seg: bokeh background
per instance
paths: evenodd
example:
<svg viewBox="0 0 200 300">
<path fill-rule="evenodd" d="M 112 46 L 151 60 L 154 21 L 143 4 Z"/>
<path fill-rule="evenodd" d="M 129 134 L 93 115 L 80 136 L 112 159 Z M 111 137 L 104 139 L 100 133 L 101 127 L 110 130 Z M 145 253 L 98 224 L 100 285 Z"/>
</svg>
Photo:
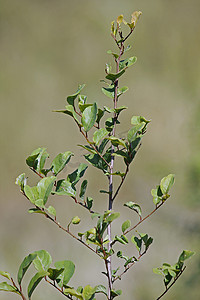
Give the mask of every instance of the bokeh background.
<svg viewBox="0 0 200 300">
<path fill-rule="evenodd" d="M 200 219 L 200 158 L 199 153 L 200 115 L 200 20 L 199 16 L 200 4 L 199 0 L 154 0 L 150 1 L 112 0 L 108 1 L 82 0 L 33 0 L 0 0 L 0 88 L 1 110 L 0 126 L 1 130 L 0 164 L 1 168 L 0 177 L 0 269 L 16 274 L 18 266 L 26 255 L 34 250 L 45 249 L 50 252 L 54 260 L 70 259 L 76 263 L 76 272 L 71 282 L 74 286 L 90 284 L 105 283 L 105 278 L 101 273 L 104 264 L 85 249 L 56 228 L 41 216 L 27 214 L 30 206 L 14 184 L 15 178 L 24 171 L 28 175 L 30 185 L 36 184 L 36 178 L 28 169 L 24 159 L 35 149 L 41 146 L 48 148 L 51 158 L 60 152 L 73 150 L 76 156 L 65 172 L 66 176 L 82 161 L 84 152 L 75 146 L 83 141 L 71 119 L 63 115 L 52 113 L 53 109 L 63 108 L 65 104 L 65 97 L 75 92 L 79 83 L 86 83 L 85 93 L 91 101 L 97 101 L 100 106 L 110 105 L 109 101 L 101 92 L 102 83 L 99 81 L 104 78 L 104 64 L 112 60 L 105 51 L 116 48 L 110 36 L 110 22 L 122 13 L 127 20 L 134 10 L 141 10 L 143 14 L 131 42 L 133 46 L 129 54 L 138 56 L 138 63 L 127 71 L 121 83 L 129 86 L 129 90 L 121 100 L 121 104 L 129 107 L 127 112 L 122 113 L 122 122 L 118 134 L 123 135 L 130 127 L 130 119 L 132 115 L 142 115 L 152 120 L 140 151 L 132 167 L 127 181 L 120 193 L 115 209 L 122 211 L 118 226 L 128 217 L 137 222 L 137 216 L 121 205 L 131 200 L 141 205 L 145 214 L 153 208 L 150 192 L 162 178 L 170 173 L 176 173 L 176 183 L 173 188 L 171 197 L 162 209 L 138 229 L 154 237 L 154 242 L 146 256 L 117 284 L 117 288 L 122 288 L 125 292 L 119 299 L 151 300 L 157 298 L 164 288 L 162 278 L 152 273 L 152 268 L 159 266 L 164 262 L 175 263 L 183 248 L 197 251 L 196 257 L 187 262 L 188 268 L 182 277 L 167 295 L 166 299 L 199 299 L 200 261 L 199 253 Z M 83 219 L 78 231 L 86 230 L 93 223 L 86 219 L 85 211 L 75 206 L 70 199 L 62 197 L 51 203 L 56 207 L 60 221 L 64 224 L 74 215 L 78 214 Z M 96 201 L 96 209 L 103 211 L 107 201 L 98 191 L 106 188 L 106 182 L 99 172 L 91 168 L 85 177 L 90 178 L 89 193 Z M 51 299 L 58 300 L 63 298 L 50 287 L 46 288 L 42 282 L 32 298 L 36 300 Z M 15 299 L 15 295 L 0 293 L 0 299 Z M 25 281 L 30 279 L 33 274 L 30 270 Z"/>
</svg>

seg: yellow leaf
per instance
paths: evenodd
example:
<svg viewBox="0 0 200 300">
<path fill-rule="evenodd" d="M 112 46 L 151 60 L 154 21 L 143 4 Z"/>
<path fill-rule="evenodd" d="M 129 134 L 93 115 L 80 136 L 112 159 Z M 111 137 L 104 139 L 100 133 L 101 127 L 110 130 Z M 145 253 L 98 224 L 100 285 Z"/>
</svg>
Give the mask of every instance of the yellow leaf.
<svg viewBox="0 0 200 300">
<path fill-rule="evenodd" d="M 132 25 L 133 23 L 135 27 L 136 25 L 136 24 L 140 17 L 142 13 L 141 11 L 136 11 L 132 13 L 131 18 L 132 16 L 131 23 Z"/>
<path fill-rule="evenodd" d="M 118 16 L 117 21 L 118 24 L 121 24 L 123 21 L 123 15 L 119 15 L 121 16 Z"/>
</svg>

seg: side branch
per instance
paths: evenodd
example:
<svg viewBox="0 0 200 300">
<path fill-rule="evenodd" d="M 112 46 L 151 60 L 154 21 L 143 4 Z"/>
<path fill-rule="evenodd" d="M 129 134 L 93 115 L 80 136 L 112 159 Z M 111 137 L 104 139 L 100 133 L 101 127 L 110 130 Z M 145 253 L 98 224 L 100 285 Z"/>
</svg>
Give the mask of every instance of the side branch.
<svg viewBox="0 0 200 300">
<path fill-rule="evenodd" d="M 177 276 L 174 280 L 166 289 L 156 300 L 158 300 L 162 298 L 169 290 L 175 283 L 185 270 L 186 269 L 186 265 Z"/>
</svg>

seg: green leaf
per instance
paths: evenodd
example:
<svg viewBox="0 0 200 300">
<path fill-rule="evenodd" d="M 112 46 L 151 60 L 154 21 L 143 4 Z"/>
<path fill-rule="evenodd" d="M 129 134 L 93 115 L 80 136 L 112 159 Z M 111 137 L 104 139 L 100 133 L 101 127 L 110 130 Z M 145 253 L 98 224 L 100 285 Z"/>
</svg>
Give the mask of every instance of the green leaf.
<svg viewBox="0 0 200 300">
<path fill-rule="evenodd" d="M 141 251 L 142 243 L 142 239 L 137 238 L 139 237 L 133 236 L 132 236 L 131 240 L 133 244 L 135 244 L 136 247 L 139 252 Z"/>
<path fill-rule="evenodd" d="M 38 213 L 45 214 L 45 212 L 37 208 L 32 208 L 27 211 L 30 213 Z"/>
<path fill-rule="evenodd" d="M 127 238 L 124 236 L 119 237 L 117 234 L 115 237 L 115 240 L 121 243 L 122 244 L 127 244 L 128 242 Z M 125 237 L 125 238 L 124 239 L 124 237 Z"/>
<path fill-rule="evenodd" d="M 82 117 L 81 121 L 83 125 L 85 131 L 87 132 L 94 126 L 97 116 L 97 104 L 95 103 L 91 106 L 87 107 L 84 111 L 82 115 Z"/>
<path fill-rule="evenodd" d="M 9 273 L 4 271 L 0 271 L 0 275 L 10 280 L 11 280 L 10 274 Z"/>
<path fill-rule="evenodd" d="M 26 160 L 27 165 L 35 170 L 40 173 L 44 166 L 46 160 L 49 156 L 50 155 L 46 152 L 46 148 L 39 148 L 35 150 L 31 153 L 31 154 Z"/>
<path fill-rule="evenodd" d="M 6 282 L 1 282 L 0 285 L 0 291 L 13 292 L 20 295 L 20 294 L 16 288 L 11 285 L 10 285 Z"/>
<path fill-rule="evenodd" d="M 95 293 L 95 290 L 97 289 L 90 287 L 92 286 L 88 285 L 84 287 L 82 295 L 83 295 L 84 300 L 90 300 Z"/>
<path fill-rule="evenodd" d="M 63 260 L 65 261 L 59 261 L 54 264 L 57 269 L 65 268 L 64 269 L 64 271 L 60 274 L 56 280 L 58 283 L 60 287 L 67 286 L 67 284 L 73 275 L 75 270 L 75 266 L 73 262 L 68 260 Z"/>
<path fill-rule="evenodd" d="M 78 216 L 76 216 L 72 218 L 71 223 L 75 225 L 79 224 L 81 220 Z"/>
<path fill-rule="evenodd" d="M 151 121 L 146 120 L 144 117 L 140 116 L 133 116 L 131 119 L 131 124 L 135 126 L 142 124 L 140 123 L 146 123 L 147 124 Z"/>
<path fill-rule="evenodd" d="M 128 91 L 129 88 L 126 86 L 123 87 L 118 89 L 118 97 L 122 95 L 123 94 Z"/>
<path fill-rule="evenodd" d="M 102 92 L 108 97 L 113 99 L 115 94 L 115 88 L 113 84 L 111 85 L 108 86 L 110 87 L 104 88 L 106 87 L 102 87 Z"/>
<path fill-rule="evenodd" d="M 122 293 L 122 291 L 120 290 L 115 290 L 117 291 L 111 290 L 112 299 L 116 297 L 121 295 Z"/>
<path fill-rule="evenodd" d="M 126 148 L 126 144 L 123 140 L 118 138 L 114 136 L 109 136 L 111 137 L 106 138 L 111 141 L 112 145 L 116 147 L 119 146 L 119 145 L 124 147 L 125 148 Z"/>
<path fill-rule="evenodd" d="M 117 79 L 123 75 L 125 71 L 124 69 L 119 72 L 115 74 L 113 74 L 111 73 L 106 76 L 106 79 L 111 80 L 113 82 L 117 81 L 115 80 Z"/>
<path fill-rule="evenodd" d="M 114 53 L 110 50 L 107 51 L 108 54 L 112 54 L 114 57 L 115 58 L 117 59 L 119 56 L 118 54 Z"/>
<path fill-rule="evenodd" d="M 75 111 L 73 106 L 71 105 L 67 105 L 66 107 L 65 105 L 65 110 L 55 110 L 52 112 L 58 112 L 66 114 L 72 117 L 79 126 L 81 127 L 82 125 L 77 117 L 77 115 Z"/>
<path fill-rule="evenodd" d="M 33 292 L 40 282 L 44 277 L 49 275 L 50 274 L 46 271 L 41 271 L 37 273 L 36 273 L 32 279 L 31 280 L 28 286 L 28 295 L 29 299 L 30 299 Z"/>
<path fill-rule="evenodd" d="M 123 205 L 133 210 L 141 217 L 142 211 L 141 212 L 141 207 L 137 204 L 131 201 L 128 202 Z"/>
<path fill-rule="evenodd" d="M 67 179 L 69 182 L 73 184 L 73 186 L 77 184 L 81 177 L 83 177 L 85 172 L 88 167 L 86 164 L 82 163 L 81 163 L 78 168 L 79 169 L 77 169 L 72 173 L 68 175 Z"/>
<path fill-rule="evenodd" d="M 122 225 L 122 232 L 124 233 L 131 225 L 131 221 L 130 220 L 126 220 Z"/>
<path fill-rule="evenodd" d="M 25 173 L 20 174 L 17 178 L 16 177 L 15 184 L 16 184 L 20 186 L 22 192 L 23 190 L 24 192 L 24 187 L 26 184 L 26 180 Z"/>
<path fill-rule="evenodd" d="M 74 94 L 67 97 L 67 101 L 70 105 L 74 106 L 74 102 L 77 97 L 80 93 L 81 91 L 85 86 L 85 84 L 81 84 L 83 85 L 79 85 L 77 90 Z"/>
<path fill-rule="evenodd" d="M 89 197 L 88 196 L 86 200 L 87 208 L 90 210 L 92 208 L 93 202 L 93 198 Z"/>
<path fill-rule="evenodd" d="M 74 187 L 72 185 L 68 180 L 62 179 L 57 182 L 56 191 L 54 193 L 58 195 L 66 195 L 74 197 L 76 196 L 76 191 Z"/>
<path fill-rule="evenodd" d="M 178 263 L 182 262 L 182 263 L 186 260 L 188 259 L 195 254 L 195 252 L 188 250 L 183 250 L 183 251 L 179 257 L 178 262 Z"/>
<path fill-rule="evenodd" d="M 43 199 L 40 199 L 36 200 L 34 204 L 38 207 L 41 208 L 45 208 L 44 204 Z"/>
<path fill-rule="evenodd" d="M 104 128 L 102 128 L 94 132 L 93 136 L 93 140 L 96 145 L 98 145 L 101 140 L 102 139 L 107 135 L 110 133 Z"/>
<path fill-rule="evenodd" d="M 163 194 L 167 194 L 169 191 L 169 190 L 174 183 L 175 175 L 173 174 L 169 174 L 169 175 L 165 177 L 161 180 L 160 187 Z"/>
<path fill-rule="evenodd" d="M 47 251 L 43 250 L 41 250 L 33 252 L 37 255 L 33 262 L 33 263 L 35 267 L 39 272 L 42 271 L 47 271 L 52 262 L 52 259 L 50 255 Z"/>
<path fill-rule="evenodd" d="M 135 57 L 131 57 L 120 61 L 119 65 L 119 69 L 120 71 L 131 66 L 132 65 L 137 61 L 137 57 L 133 56 Z"/>
<path fill-rule="evenodd" d="M 49 275 L 48 276 L 51 280 L 55 281 L 60 274 L 64 271 L 64 268 L 59 269 L 49 268 L 48 271 Z"/>
<path fill-rule="evenodd" d="M 47 209 L 48 212 L 55 217 L 56 217 L 56 211 L 54 207 L 53 206 L 49 206 Z"/>
<path fill-rule="evenodd" d="M 25 194 L 30 201 L 31 203 L 35 204 L 35 201 L 39 199 L 39 194 L 38 190 L 36 186 L 32 187 L 31 187 L 27 185 L 25 185 L 24 190 Z"/>
<path fill-rule="evenodd" d="M 18 273 L 18 282 L 20 286 L 22 281 L 22 280 L 27 270 L 36 257 L 37 255 L 36 253 L 32 253 L 25 257 L 19 268 Z"/>
<path fill-rule="evenodd" d="M 61 153 L 58 154 L 53 161 L 51 165 L 51 167 L 55 176 L 60 172 L 61 172 L 66 165 L 69 161 L 71 157 L 73 154 L 72 152 L 68 151 L 67 152 Z"/>
<path fill-rule="evenodd" d="M 108 223 L 111 223 L 112 222 L 120 216 L 120 213 L 116 212 L 117 213 L 113 213 L 109 214 L 105 221 Z"/>
<path fill-rule="evenodd" d="M 96 289 L 95 293 L 102 293 L 107 296 L 107 291 L 106 287 L 102 285 L 99 285 L 95 287 L 95 291 Z"/>
<path fill-rule="evenodd" d="M 99 108 L 98 107 L 97 117 L 96 121 L 98 125 L 99 124 L 101 119 L 103 116 L 105 111 Z"/>
<path fill-rule="evenodd" d="M 84 300 L 82 294 L 74 289 L 72 288 L 67 288 L 64 290 L 64 294 L 73 296 L 81 300 Z"/>
<path fill-rule="evenodd" d="M 92 106 L 92 104 L 85 104 L 87 103 L 83 104 L 79 103 L 79 108 L 82 113 L 87 107 Z"/>
<path fill-rule="evenodd" d="M 84 180 L 81 185 L 81 188 L 79 196 L 81 200 L 84 200 L 85 193 L 87 188 L 88 181 L 86 180 Z"/>
<path fill-rule="evenodd" d="M 37 185 L 37 188 L 40 200 L 42 198 L 45 205 L 47 201 L 49 196 L 51 193 L 54 183 L 56 179 L 56 177 L 54 176 L 49 176 L 51 177 L 46 177 L 40 180 Z"/>
<path fill-rule="evenodd" d="M 96 151 L 91 147 L 87 145 L 83 145 L 79 144 L 78 146 L 82 147 L 84 149 L 93 154 L 96 154 Z"/>
</svg>

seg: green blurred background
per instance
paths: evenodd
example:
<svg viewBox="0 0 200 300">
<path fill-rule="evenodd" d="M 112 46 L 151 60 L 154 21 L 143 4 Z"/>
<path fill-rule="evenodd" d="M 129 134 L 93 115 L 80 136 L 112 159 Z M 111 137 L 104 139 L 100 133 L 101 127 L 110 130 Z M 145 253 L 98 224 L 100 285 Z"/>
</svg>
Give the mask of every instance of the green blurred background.
<svg viewBox="0 0 200 300">
<path fill-rule="evenodd" d="M 35 149 L 41 146 L 47 147 L 52 159 L 57 153 L 72 150 L 77 154 L 66 172 L 73 170 L 82 159 L 83 153 L 76 145 L 83 141 L 71 119 L 63 115 L 52 113 L 53 109 L 63 108 L 65 104 L 65 96 L 73 93 L 80 82 L 88 84 L 84 91 L 91 101 L 97 101 L 100 106 L 110 105 L 109 101 L 101 92 L 102 84 L 99 80 L 104 78 L 104 65 L 111 60 L 106 50 L 116 48 L 110 36 L 110 22 L 122 13 L 127 20 L 134 10 L 141 10 L 143 13 L 131 42 L 134 46 L 129 53 L 138 57 L 138 63 L 127 72 L 121 82 L 129 87 L 129 91 L 121 100 L 121 104 L 130 107 L 127 112 L 122 113 L 122 124 L 118 134 L 123 135 L 130 127 L 129 121 L 132 115 L 142 115 L 152 120 L 140 151 L 132 167 L 126 184 L 121 191 L 115 209 L 123 211 L 118 224 L 129 217 L 136 221 L 138 217 L 121 206 L 131 200 L 141 205 L 145 214 L 153 208 L 150 192 L 163 177 L 170 173 L 176 173 L 176 183 L 172 191 L 172 196 L 161 210 L 139 228 L 139 232 L 145 232 L 154 237 L 154 243 L 145 257 L 117 284 L 117 288 L 122 288 L 125 292 L 119 299 L 151 300 L 157 298 L 164 288 L 161 277 L 153 274 L 152 268 L 159 266 L 164 262 L 174 263 L 183 249 L 195 250 L 197 254 L 188 264 L 186 272 L 165 298 L 171 300 L 186 299 L 195 300 L 199 299 L 200 262 L 199 251 L 200 223 L 199 219 L 200 175 L 199 137 L 200 129 L 200 91 L 200 2 L 196 0 L 154 0 L 150 1 L 112 0 L 108 1 L 82 0 L 39 0 L 0 0 L 0 89 L 1 109 L 0 188 L 1 192 L 0 207 L 0 269 L 16 274 L 17 268 L 25 256 L 34 250 L 45 249 L 51 253 L 54 260 L 70 259 L 74 261 L 77 268 L 71 283 L 76 286 L 80 285 L 105 283 L 105 278 L 100 273 L 103 269 L 103 262 L 99 261 L 83 247 L 58 230 L 55 226 L 40 216 L 28 214 L 29 205 L 14 184 L 15 179 L 21 172 L 26 172 L 31 186 L 35 182 L 35 178 L 25 164 L 25 158 Z M 54 205 L 58 212 L 59 219 L 66 225 L 70 217 L 77 214 L 83 219 L 80 231 L 87 230 L 91 222 L 85 219 L 85 212 L 74 205 L 70 199 L 60 198 Z M 100 173 L 90 168 L 86 177 L 92 176 L 89 186 L 90 195 L 96 199 L 96 208 L 102 211 L 105 207 L 107 200 L 97 190 L 106 188 L 106 181 Z M 32 299 L 36 300 L 51 299 L 59 300 L 63 298 L 50 287 L 46 288 L 42 282 Z M 15 295 L 7 295 L 0 293 L 0 299 L 15 299 Z"/>
</svg>

